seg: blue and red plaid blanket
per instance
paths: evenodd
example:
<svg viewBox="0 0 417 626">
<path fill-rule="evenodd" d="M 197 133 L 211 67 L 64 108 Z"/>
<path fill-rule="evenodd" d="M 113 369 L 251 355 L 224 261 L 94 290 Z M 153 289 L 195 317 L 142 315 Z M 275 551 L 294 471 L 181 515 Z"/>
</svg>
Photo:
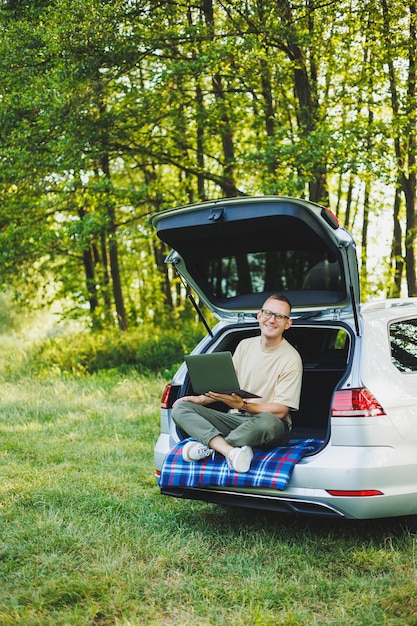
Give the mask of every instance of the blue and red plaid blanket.
<svg viewBox="0 0 417 626">
<path fill-rule="evenodd" d="M 184 462 L 182 456 L 182 448 L 186 442 L 193 439 L 189 438 L 178 443 L 165 458 L 159 482 L 159 487 L 198 487 L 221 486 L 270 488 L 278 490 L 285 490 L 295 465 L 308 453 L 314 451 L 322 445 L 322 440 L 308 439 L 291 440 L 287 447 L 279 447 L 267 452 L 258 448 L 253 449 L 254 455 L 250 469 L 247 473 L 238 473 L 229 469 L 225 459 L 221 454 L 217 453 L 213 456 L 198 462 Z"/>
</svg>

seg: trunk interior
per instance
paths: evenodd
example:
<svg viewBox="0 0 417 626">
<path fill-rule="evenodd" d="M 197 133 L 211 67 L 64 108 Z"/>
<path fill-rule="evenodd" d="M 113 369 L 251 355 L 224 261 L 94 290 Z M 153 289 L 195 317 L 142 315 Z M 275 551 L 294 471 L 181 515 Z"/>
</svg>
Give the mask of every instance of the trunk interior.
<svg viewBox="0 0 417 626">
<path fill-rule="evenodd" d="M 333 393 L 338 384 L 344 376 L 347 370 L 350 350 L 350 334 L 342 325 L 299 325 L 295 322 L 285 334 L 285 338 L 299 351 L 303 361 L 303 380 L 299 412 L 292 412 L 293 428 L 291 438 L 296 439 L 314 438 L 326 440 L 329 436 L 330 410 Z M 229 330 L 216 345 L 215 351 L 229 351 L 233 353 L 237 345 L 242 339 L 259 334 L 259 328 L 255 327 L 235 328 Z M 184 394 L 193 394 L 190 383 Z M 224 405 L 212 406 L 218 409 L 225 410 Z"/>
</svg>

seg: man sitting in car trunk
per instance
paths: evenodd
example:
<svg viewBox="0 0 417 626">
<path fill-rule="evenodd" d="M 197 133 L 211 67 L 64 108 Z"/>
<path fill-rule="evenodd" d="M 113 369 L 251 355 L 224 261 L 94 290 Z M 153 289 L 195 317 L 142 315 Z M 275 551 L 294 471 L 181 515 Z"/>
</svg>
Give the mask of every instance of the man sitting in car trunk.
<svg viewBox="0 0 417 626">
<path fill-rule="evenodd" d="M 302 362 L 299 354 L 282 335 L 291 325 L 291 304 L 287 297 L 276 293 L 268 298 L 257 315 L 261 336 L 244 339 L 238 345 L 233 357 L 234 364 L 241 387 L 248 389 L 259 395 L 259 399 L 245 401 L 239 395 L 209 392 L 203 395 L 181 397 L 174 403 L 173 416 L 175 423 L 197 441 L 185 443 L 182 454 L 185 461 L 200 461 L 217 451 L 226 458 L 229 468 L 237 472 L 248 472 L 253 456 L 252 446 L 258 446 L 266 450 L 287 445 L 292 426 L 290 412 L 299 409 L 302 375 Z M 230 408 L 227 413 L 208 407 L 211 403 L 221 401 Z"/>
</svg>

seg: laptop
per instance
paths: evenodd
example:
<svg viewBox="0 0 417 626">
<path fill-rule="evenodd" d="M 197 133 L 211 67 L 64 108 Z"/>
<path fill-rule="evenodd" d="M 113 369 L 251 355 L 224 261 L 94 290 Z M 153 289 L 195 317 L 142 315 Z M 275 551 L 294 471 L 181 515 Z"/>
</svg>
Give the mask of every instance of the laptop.
<svg viewBox="0 0 417 626">
<path fill-rule="evenodd" d="M 243 398 L 259 398 L 259 395 L 241 389 L 238 380 L 230 352 L 214 352 L 216 353 L 193 355 L 186 355 L 185 358 L 192 386 L 196 394 L 204 394 L 210 391 L 220 393 L 224 393 L 228 394 L 235 393 Z"/>
</svg>

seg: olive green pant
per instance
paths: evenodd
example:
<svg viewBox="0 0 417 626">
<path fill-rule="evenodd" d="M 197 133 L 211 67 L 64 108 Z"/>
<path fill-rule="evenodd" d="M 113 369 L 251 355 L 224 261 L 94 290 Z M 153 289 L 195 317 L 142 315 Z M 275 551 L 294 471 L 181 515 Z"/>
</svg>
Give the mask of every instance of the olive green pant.
<svg viewBox="0 0 417 626">
<path fill-rule="evenodd" d="M 270 413 L 262 413 L 254 415 L 246 413 L 226 413 L 188 401 L 181 401 L 174 407 L 172 415 L 174 422 L 187 434 L 207 446 L 214 437 L 222 435 L 232 447 L 240 447 L 245 445 L 261 447 L 265 450 L 287 445 L 289 440 L 289 435 L 287 423 Z"/>
</svg>

